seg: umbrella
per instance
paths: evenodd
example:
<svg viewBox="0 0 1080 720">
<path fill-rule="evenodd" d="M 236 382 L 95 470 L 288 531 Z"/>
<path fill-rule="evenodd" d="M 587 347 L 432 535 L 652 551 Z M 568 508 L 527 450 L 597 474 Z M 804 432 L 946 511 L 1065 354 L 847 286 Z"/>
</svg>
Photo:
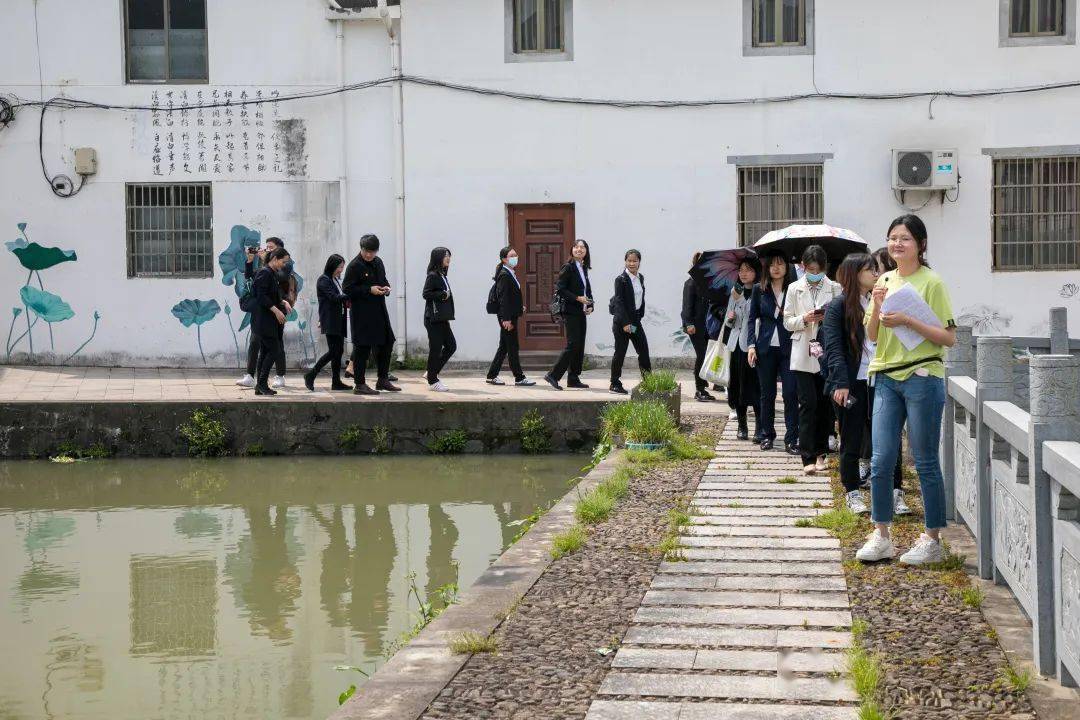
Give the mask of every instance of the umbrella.
<svg viewBox="0 0 1080 720">
<path fill-rule="evenodd" d="M 744 260 L 748 260 L 760 269 L 757 252 L 750 248 L 743 247 L 734 249 L 707 251 L 703 252 L 699 260 L 689 272 L 695 283 L 705 296 L 714 302 L 722 302 L 727 298 L 723 291 L 730 288 L 738 282 L 739 267 Z"/>
<path fill-rule="evenodd" d="M 759 254 L 774 253 L 782 254 L 787 259 L 799 260 L 803 251 L 810 245 L 819 245 L 825 250 L 831 268 L 835 269 L 846 255 L 853 253 L 868 253 L 869 249 L 867 242 L 852 231 L 823 224 L 817 225 L 793 225 L 767 233 L 753 245 Z"/>
</svg>

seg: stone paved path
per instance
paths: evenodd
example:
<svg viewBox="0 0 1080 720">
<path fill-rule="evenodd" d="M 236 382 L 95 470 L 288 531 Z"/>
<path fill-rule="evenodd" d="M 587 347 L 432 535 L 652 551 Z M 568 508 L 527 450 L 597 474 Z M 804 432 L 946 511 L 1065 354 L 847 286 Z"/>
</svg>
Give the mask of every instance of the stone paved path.
<svg viewBox="0 0 1080 720">
<path fill-rule="evenodd" d="M 680 537 L 685 561 L 664 561 L 642 601 L 585 720 L 771 720 L 845 720 L 857 718 L 856 697 L 844 677 L 844 650 L 851 644 L 851 618 L 839 542 L 822 529 L 794 527 L 797 519 L 814 515 L 833 504 L 828 479 L 802 476 L 800 459 L 778 452 L 763 454 L 747 442 L 735 440 L 735 424 L 729 423 L 691 502 L 691 522 Z M 796 483 L 777 482 L 788 475 L 797 479 Z"/>
</svg>

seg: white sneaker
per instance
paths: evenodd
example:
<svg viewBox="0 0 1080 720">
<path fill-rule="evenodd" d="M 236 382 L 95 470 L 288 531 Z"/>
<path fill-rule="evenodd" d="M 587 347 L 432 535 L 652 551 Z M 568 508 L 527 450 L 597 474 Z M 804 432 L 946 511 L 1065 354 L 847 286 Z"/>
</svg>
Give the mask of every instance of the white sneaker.
<svg viewBox="0 0 1080 720">
<path fill-rule="evenodd" d="M 527 387 L 530 386 L 535 386 L 536 382 L 524 376 L 521 380 L 517 380 L 514 384 L 517 386 Z"/>
<path fill-rule="evenodd" d="M 271 383 L 271 388 L 281 388 L 285 387 L 285 381 L 284 376 L 276 375 L 273 379 Z"/>
<path fill-rule="evenodd" d="M 904 498 L 902 490 L 898 489 L 894 489 L 893 495 L 894 497 L 894 515 L 906 515 L 912 513 Z"/>
<path fill-rule="evenodd" d="M 847 493 L 845 497 L 848 509 L 857 514 L 867 514 L 869 510 L 861 492 L 858 490 L 854 490 Z"/>
<path fill-rule="evenodd" d="M 941 543 L 930 538 L 927 534 L 923 533 L 912 548 L 900 556 L 900 563 L 916 566 L 933 563 L 942 562 L 945 558 L 945 553 Z"/>
<path fill-rule="evenodd" d="M 839 446 L 838 440 L 836 436 L 830 435 L 828 438 L 828 448 L 830 452 L 835 452 L 838 450 Z"/>
<path fill-rule="evenodd" d="M 256 384 L 256 380 L 253 376 L 249 374 L 245 374 L 243 378 L 239 380 L 234 383 L 238 386 L 245 388 L 254 388 Z"/>
<path fill-rule="evenodd" d="M 890 559 L 894 557 L 896 553 L 896 549 L 890 538 L 885 538 L 877 528 L 869 535 L 866 543 L 857 551 L 856 556 L 857 559 L 864 562 L 873 562 L 885 559 Z"/>
<path fill-rule="evenodd" d="M 738 415 L 736 411 L 733 410 L 729 412 L 728 420 L 736 420 L 738 419 Z"/>
<path fill-rule="evenodd" d="M 442 383 L 440 380 L 435 383 L 429 385 L 429 389 L 435 392 L 448 392 L 449 388 Z"/>
</svg>

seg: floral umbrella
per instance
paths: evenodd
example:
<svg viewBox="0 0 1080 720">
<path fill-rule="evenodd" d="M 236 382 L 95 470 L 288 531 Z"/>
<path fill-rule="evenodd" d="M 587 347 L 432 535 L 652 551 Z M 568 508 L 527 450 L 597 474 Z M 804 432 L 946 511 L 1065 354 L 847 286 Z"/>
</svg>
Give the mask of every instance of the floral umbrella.
<svg viewBox="0 0 1080 720">
<path fill-rule="evenodd" d="M 793 225 L 767 233 L 753 245 L 759 255 L 774 254 L 782 254 L 786 259 L 797 261 L 807 246 L 818 245 L 825 250 L 831 268 L 836 268 L 846 255 L 857 252 L 864 253 L 869 252 L 868 243 L 853 231 L 824 224 L 817 225 Z"/>
</svg>

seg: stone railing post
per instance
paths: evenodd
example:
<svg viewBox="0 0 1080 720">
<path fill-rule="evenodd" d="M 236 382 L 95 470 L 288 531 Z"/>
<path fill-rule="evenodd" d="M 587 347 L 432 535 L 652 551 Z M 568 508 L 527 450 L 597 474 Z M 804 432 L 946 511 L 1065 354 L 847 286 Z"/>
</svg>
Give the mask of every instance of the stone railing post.
<svg viewBox="0 0 1080 720">
<path fill-rule="evenodd" d="M 940 449 L 939 453 L 942 466 L 946 503 L 946 520 L 955 521 L 955 429 L 956 406 L 955 402 L 948 393 L 948 377 L 974 376 L 972 337 L 972 328 L 960 325 L 956 329 L 956 343 L 946 351 L 946 400 L 943 415 Z"/>
<path fill-rule="evenodd" d="M 993 432 L 985 425 L 983 403 L 987 401 L 1013 401 L 1014 384 L 1013 371 L 1014 357 L 1011 337 L 978 337 L 976 351 L 976 486 L 978 510 L 977 537 L 979 576 L 984 579 L 994 578 L 992 553 L 993 547 L 992 506 L 993 486 L 991 465 Z"/>
<path fill-rule="evenodd" d="M 1057 355 L 1068 355 L 1070 350 L 1069 344 L 1067 310 L 1065 307 L 1050 308 L 1050 354 Z"/>
<path fill-rule="evenodd" d="M 1027 451 L 1029 479 L 1033 493 L 1033 533 L 1034 611 L 1032 616 L 1034 647 L 1033 657 L 1038 671 L 1045 675 L 1055 675 L 1057 668 L 1055 637 L 1056 607 L 1054 581 L 1054 519 L 1052 480 L 1043 469 L 1042 449 L 1044 441 L 1073 440 L 1080 436 L 1080 423 L 1077 416 L 1077 388 L 1080 383 L 1080 359 L 1067 354 L 1032 355 L 1029 367 L 1030 389 L 1030 414 Z"/>
</svg>

